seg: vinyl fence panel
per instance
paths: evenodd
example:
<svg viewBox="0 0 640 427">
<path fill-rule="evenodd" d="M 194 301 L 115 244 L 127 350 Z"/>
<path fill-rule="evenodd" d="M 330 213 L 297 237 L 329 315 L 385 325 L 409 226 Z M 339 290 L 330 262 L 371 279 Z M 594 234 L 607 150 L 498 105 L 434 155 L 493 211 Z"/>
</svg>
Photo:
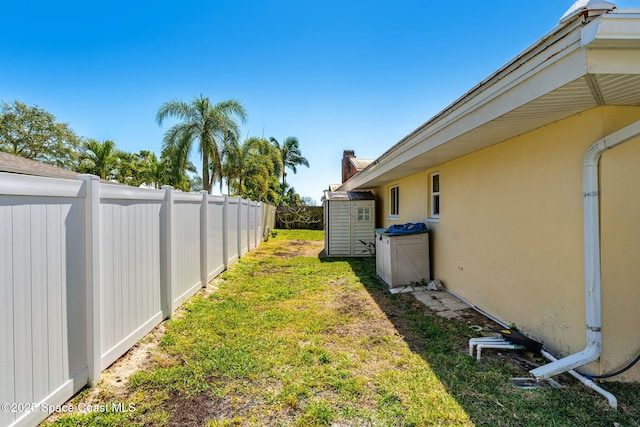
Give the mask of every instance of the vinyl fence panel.
<svg viewBox="0 0 640 427">
<path fill-rule="evenodd" d="M 255 214 L 255 222 L 256 220 L 255 228 L 256 226 L 255 233 L 255 247 L 259 246 L 262 241 L 263 237 L 263 229 L 262 225 L 263 225 L 262 221 L 263 215 L 263 203 L 258 203 L 256 207 Z"/>
<path fill-rule="evenodd" d="M 271 232 L 275 229 L 276 217 L 276 208 L 274 205 L 263 203 L 262 206 L 262 222 L 261 220 L 262 227 L 261 234 L 263 239 L 266 239 Z"/>
<path fill-rule="evenodd" d="M 174 196 L 174 204 L 172 212 L 172 256 L 171 260 L 172 266 L 172 305 L 173 309 L 178 307 L 201 287 L 200 269 L 201 251 L 201 206 L 202 198 L 199 194 L 177 193 Z"/>
<path fill-rule="evenodd" d="M 224 235 L 224 220 L 225 198 L 222 196 L 210 196 L 207 203 L 207 211 L 208 219 L 207 224 L 208 266 L 207 280 L 210 280 L 225 270 L 224 245 L 225 238 Z"/>
<path fill-rule="evenodd" d="M 6 174 L 0 175 L 0 401 L 19 404 L 32 403 L 54 405 L 63 403 L 87 382 L 87 347 L 85 323 L 84 258 L 84 232 L 82 182 L 63 180 L 58 188 L 46 188 L 48 197 L 41 197 L 43 187 L 38 185 L 49 183 L 40 178 Z M 0 411 L 0 425 L 34 425 L 42 419 L 43 413 L 24 411 L 17 407 L 18 411 Z M 29 188 L 24 196 L 9 194 L 18 192 L 20 188 Z"/>
<path fill-rule="evenodd" d="M 240 209 L 239 224 L 240 231 L 239 236 L 240 241 L 239 242 L 239 251 L 241 256 L 246 254 L 249 248 L 248 235 L 249 235 L 248 231 L 249 225 L 248 221 L 249 213 L 249 200 L 241 199 L 240 203 L 241 203 Z"/>
<path fill-rule="evenodd" d="M 239 258 L 239 225 L 240 199 L 234 198 L 228 198 L 227 205 L 227 233 L 228 237 L 227 242 L 227 265 L 229 265 Z"/>
<path fill-rule="evenodd" d="M 101 293 L 101 368 L 106 368 L 163 320 L 160 287 L 161 262 L 160 255 L 161 211 L 165 192 L 157 190 L 143 190 L 112 186 L 108 192 L 103 189 L 101 193 L 101 264 L 102 268 Z"/>
<path fill-rule="evenodd" d="M 256 236 L 257 228 L 256 213 L 258 210 L 258 204 L 255 202 L 250 202 L 249 207 L 248 229 L 249 239 L 248 238 L 249 249 L 252 249 L 256 247 Z"/>
</svg>

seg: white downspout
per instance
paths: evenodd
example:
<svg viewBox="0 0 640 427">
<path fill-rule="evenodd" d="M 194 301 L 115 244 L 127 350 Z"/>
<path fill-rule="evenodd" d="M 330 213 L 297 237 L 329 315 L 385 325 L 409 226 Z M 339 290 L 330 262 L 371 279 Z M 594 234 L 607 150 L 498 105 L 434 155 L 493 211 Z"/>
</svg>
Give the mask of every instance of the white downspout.
<svg viewBox="0 0 640 427">
<path fill-rule="evenodd" d="M 617 409 L 617 398 L 611 393 L 595 384 L 592 380 L 588 379 L 582 375 L 573 370 L 569 370 L 568 373 L 578 380 L 584 385 L 605 397 L 608 401 L 609 405 L 614 409 Z M 541 353 L 544 357 L 553 362 L 558 360 L 552 355 L 543 349 Z"/>
<path fill-rule="evenodd" d="M 564 372 L 569 371 L 597 360 L 600 356 L 602 346 L 601 323 L 601 293 L 600 246 L 599 203 L 599 179 L 598 166 L 601 155 L 605 150 L 616 146 L 640 135 L 640 120 L 599 140 L 590 146 L 584 157 L 583 166 L 584 218 L 584 261 L 585 283 L 586 321 L 586 348 L 580 352 L 555 361 L 530 371 L 539 381 Z"/>
</svg>

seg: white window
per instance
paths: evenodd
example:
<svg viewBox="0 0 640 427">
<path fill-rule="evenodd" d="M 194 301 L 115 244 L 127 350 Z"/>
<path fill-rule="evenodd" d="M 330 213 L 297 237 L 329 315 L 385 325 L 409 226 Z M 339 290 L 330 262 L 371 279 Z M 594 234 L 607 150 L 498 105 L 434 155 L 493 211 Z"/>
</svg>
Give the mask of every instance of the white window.
<svg viewBox="0 0 640 427">
<path fill-rule="evenodd" d="M 433 218 L 439 218 L 440 214 L 440 192 L 439 173 L 432 173 L 431 176 L 431 184 L 430 188 L 431 192 L 430 202 L 431 216 Z"/>
<path fill-rule="evenodd" d="M 370 207 L 358 207 L 357 210 L 357 216 L 356 220 L 359 222 L 366 221 L 370 221 L 371 219 Z"/>
<path fill-rule="evenodd" d="M 390 216 L 394 217 L 398 217 L 399 215 L 399 186 L 395 185 L 397 186 L 392 186 L 390 189 Z"/>
</svg>

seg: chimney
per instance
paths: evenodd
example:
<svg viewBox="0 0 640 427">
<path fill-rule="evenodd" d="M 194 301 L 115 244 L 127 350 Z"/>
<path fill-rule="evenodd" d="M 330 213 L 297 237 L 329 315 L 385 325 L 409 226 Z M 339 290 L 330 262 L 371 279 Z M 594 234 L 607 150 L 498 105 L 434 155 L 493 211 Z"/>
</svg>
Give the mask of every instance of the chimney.
<svg viewBox="0 0 640 427">
<path fill-rule="evenodd" d="M 354 150 L 343 150 L 342 167 L 342 183 L 346 182 L 350 178 L 356 173 L 356 169 L 351 162 L 350 159 L 356 157 Z"/>
</svg>

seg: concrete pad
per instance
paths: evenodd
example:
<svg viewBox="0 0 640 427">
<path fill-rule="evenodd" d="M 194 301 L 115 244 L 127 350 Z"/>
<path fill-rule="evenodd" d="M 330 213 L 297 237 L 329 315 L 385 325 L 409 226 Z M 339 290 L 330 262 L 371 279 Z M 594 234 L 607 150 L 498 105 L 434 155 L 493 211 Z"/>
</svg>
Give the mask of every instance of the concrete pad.
<svg viewBox="0 0 640 427">
<path fill-rule="evenodd" d="M 433 311 L 438 312 L 446 311 L 450 311 L 444 305 L 437 303 L 439 304 L 425 305 Z"/>
<path fill-rule="evenodd" d="M 460 316 L 456 312 L 448 310 L 446 310 L 442 311 L 436 312 L 437 315 L 448 319 L 459 318 Z"/>
<path fill-rule="evenodd" d="M 417 289 L 412 293 L 416 299 L 438 315 L 449 319 L 463 317 L 471 307 L 455 296 L 446 292 L 440 291 L 431 291 L 424 289 Z"/>
<path fill-rule="evenodd" d="M 416 296 L 416 299 L 423 304 L 429 308 L 434 311 L 443 311 L 448 310 L 446 306 L 444 306 L 441 302 L 436 299 L 432 299 L 431 297 L 426 296 Z"/>
<path fill-rule="evenodd" d="M 441 299 L 440 302 L 446 307 L 450 310 L 455 311 L 461 310 L 465 310 L 470 308 L 468 305 L 461 301 L 457 299 L 452 299 L 448 298 L 446 299 Z"/>
<path fill-rule="evenodd" d="M 429 295 L 425 293 L 421 292 L 413 292 L 413 296 L 417 299 L 425 304 L 427 304 L 430 302 L 435 302 L 440 303 L 438 299 L 434 299 Z"/>
</svg>

